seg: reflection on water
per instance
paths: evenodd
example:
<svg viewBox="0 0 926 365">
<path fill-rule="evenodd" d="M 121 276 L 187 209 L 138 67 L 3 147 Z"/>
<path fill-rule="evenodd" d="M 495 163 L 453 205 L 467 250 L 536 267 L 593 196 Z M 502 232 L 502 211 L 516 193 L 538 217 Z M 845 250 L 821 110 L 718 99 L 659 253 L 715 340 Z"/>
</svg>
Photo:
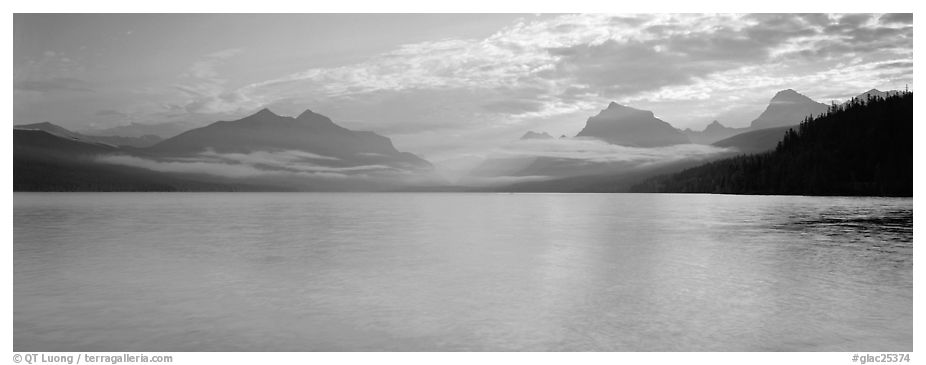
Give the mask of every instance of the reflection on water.
<svg viewBox="0 0 926 365">
<path fill-rule="evenodd" d="M 912 351 L 912 199 L 863 198 L 613 194 L 16 194 L 14 198 L 14 351 L 274 351 L 353 350 L 782 351 Z"/>
</svg>

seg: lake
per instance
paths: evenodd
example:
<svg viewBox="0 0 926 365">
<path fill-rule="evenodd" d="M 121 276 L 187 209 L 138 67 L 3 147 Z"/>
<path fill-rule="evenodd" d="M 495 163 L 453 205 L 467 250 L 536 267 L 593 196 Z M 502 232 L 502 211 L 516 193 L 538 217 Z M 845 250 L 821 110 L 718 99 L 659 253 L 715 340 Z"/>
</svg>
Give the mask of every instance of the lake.
<svg viewBox="0 0 926 365">
<path fill-rule="evenodd" d="M 645 351 L 834 351 L 879 352 L 913 351 L 913 203 L 911 198 L 871 198 L 638 194 L 484 194 L 180 193 L 14 193 L 14 351 Z"/>
</svg>

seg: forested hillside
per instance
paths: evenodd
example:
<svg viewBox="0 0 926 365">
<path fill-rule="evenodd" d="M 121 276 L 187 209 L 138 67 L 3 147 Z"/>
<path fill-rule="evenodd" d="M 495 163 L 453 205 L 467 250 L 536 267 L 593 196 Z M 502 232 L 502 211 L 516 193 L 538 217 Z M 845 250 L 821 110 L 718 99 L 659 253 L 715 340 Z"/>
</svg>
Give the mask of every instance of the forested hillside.
<svg viewBox="0 0 926 365">
<path fill-rule="evenodd" d="M 765 153 L 744 155 L 709 163 L 673 174 L 656 177 L 634 186 L 631 190 L 635 192 L 712 193 L 748 194 L 913 196 L 913 93 L 907 92 L 885 98 L 873 97 L 864 100 L 855 99 L 845 104 L 831 106 L 827 113 L 816 118 L 808 118 L 796 129 L 790 129 L 774 150 Z"/>
</svg>

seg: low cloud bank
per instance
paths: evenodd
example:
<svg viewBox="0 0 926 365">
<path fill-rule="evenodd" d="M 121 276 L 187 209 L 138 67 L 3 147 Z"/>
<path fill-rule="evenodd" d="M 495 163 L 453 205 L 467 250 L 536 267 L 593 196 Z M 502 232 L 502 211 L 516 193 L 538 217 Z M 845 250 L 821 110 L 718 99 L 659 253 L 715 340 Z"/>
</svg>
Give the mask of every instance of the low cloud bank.
<svg viewBox="0 0 926 365">
<path fill-rule="evenodd" d="M 274 170 L 263 169 L 249 164 L 220 162 L 208 160 L 194 160 L 190 159 L 163 161 L 149 159 L 126 155 L 104 155 L 97 158 L 98 162 L 117 165 L 136 167 L 166 173 L 204 174 L 228 178 L 247 178 L 263 176 L 282 176 L 289 175 L 293 176 L 335 178 L 344 178 L 349 176 L 341 173 Z"/>
<path fill-rule="evenodd" d="M 330 166 L 325 163 L 341 162 L 337 158 L 300 151 L 258 151 L 247 153 L 219 153 L 209 150 L 191 157 L 167 159 L 153 159 L 127 155 L 106 155 L 97 157 L 97 161 L 103 163 L 135 167 L 167 173 L 204 174 L 227 178 L 239 179 L 261 177 L 325 178 L 332 179 L 358 178 L 362 179 L 380 177 L 387 175 L 394 177 L 403 174 L 404 171 L 384 165 Z"/>
<path fill-rule="evenodd" d="M 702 158 L 730 151 L 728 149 L 708 145 L 688 144 L 649 148 L 630 147 L 611 144 L 600 140 L 588 138 L 573 138 L 569 139 L 531 140 L 521 140 L 501 148 L 493 152 L 491 158 L 541 157 L 576 160 L 592 163 L 635 162 L 642 164 L 660 162 L 667 162 L 691 158 Z"/>
<path fill-rule="evenodd" d="M 468 174 L 457 179 L 458 183 L 475 186 L 498 185 L 548 180 L 571 177 L 597 175 L 618 175 L 652 168 L 685 160 L 706 160 L 732 151 L 728 149 L 705 145 L 689 144 L 650 148 L 631 147 L 616 145 L 590 138 L 562 138 L 541 140 L 520 140 L 491 151 L 480 165 L 472 169 Z"/>
<path fill-rule="evenodd" d="M 731 150 L 712 146 L 690 144 L 651 148 L 628 147 L 610 144 L 596 139 L 575 138 L 546 140 L 520 140 L 490 151 L 484 163 L 492 168 L 483 168 L 483 173 L 461 173 L 455 178 L 444 180 L 435 176 L 379 164 L 361 165 L 350 165 L 338 158 L 300 151 L 258 151 L 246 153 L 218 153 L 210 149 L 190 157 L 159 159 L 127 155 L 105 155 L 96 157 L 98 162 L 140 168 L 167 173 L 212 175 L 220 178 L 259 181 L 274 181 L 289 184 L 298 184 L 302 181 L 361 182 L 370 186 L 416 185 L 420 186 L 445 185 L 450 181 L 469 186 L 503 185 L 547 180 L 571 176 L 615 173 L 687 159 L 708 159 Z M 475 156 L 467 156 L 467 166 L 474 166 L 480 160 Z M 541 159 L 546 162 L 533 164 Z"/>
</svg>

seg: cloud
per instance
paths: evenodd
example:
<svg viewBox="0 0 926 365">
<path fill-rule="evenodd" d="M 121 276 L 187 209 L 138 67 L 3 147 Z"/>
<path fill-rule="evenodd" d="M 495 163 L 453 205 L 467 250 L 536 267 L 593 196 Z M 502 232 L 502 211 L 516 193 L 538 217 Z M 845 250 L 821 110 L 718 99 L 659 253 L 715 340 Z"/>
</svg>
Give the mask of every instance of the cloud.
<svg viewBox="0 0 926 365">
<path fill-rule="evenodd" d="M 265 169 L 312 173 L 329 172 L 345 173 L 364 172 L 375 172 L 393 170 L 391 166 L 381 165 L 335 166 L 328 166 L 321 163 L 327 162 L 342 161 L 338 158 L 300 151 L 291 150 L 283 151 L 255 151 L 247 153 L 217 153 L 207 149 L 196 158 L 204 158 L 214 161 L 219 161 L 227 163 L 243 164 Z"/>
<path fill-rule="evenodd" d="M 626 147 L 588 138 L 529 140 L 520 140 L 498 149 L 491 154 L 495 158 L 518 158 L 541 157 L 558 159 L 573 160 L 580 162 L 597 163 L 630 162 L 641 164 L 672 161 L 690 158 L 703 158 L 729 151 L 728 149 L 705 145 L 688 144 L 651 148 Z"/>
<path fill-rule="evenodd" d="M 220 75 L 217 67 L 229 59 L 242 53 L 243 49 L 236 48 L 223 50 L 204 55 L 201 59 L 193 63 L 185 73 L 181 75 L 181 82 L 172 86 L 175 90 L 180 91 L 183 100 L 180 105 L 168 104 L 168 108 L 182 108 L 186 113 L 201 114 L 220 114 L 245 112 L 260 106 L 238 91 L 227 87 L 228 80 Z"/>
<path fill-rule="evenodd" d="M 102 109 L 104 110 L 100 110 L 95 113 L 96 116 L 110 117 L 116 117 L 123 118 L 128 116 L 128 114 L 116 110 L 108 109 Z"/>
<path fill-rule="evenodd" d="M 97 162 L 119 165 L 135 167 L 161 172 L 195 174 L 204 174 L 230 178 L 245 178 L 271 174 L 274 172 L 259 169 L 249 165 L 221 163 L 202 161 L 160 161 L 125 155 L 104 155 L 97 158 Z"/>
<path fill-rule="evenodd" d="M 891 14 L 885 14 L 879 17 L 879 21 L 884 24 L 904 24 L 913 25 L 913 13 L 893 13 Z"/>
<path fill-rule="evenodd" d="M 481 106 L 486 110 L 492 112 L 497 112 L 509 114 L 519 114 L 527 112 L 535 112 L 541 110 L 543 107 L 543 102 L 536 100 L 500 100 L 490 102 Z"/>
<path fill-rule="evenodd" d="M 686 14 L 627 15 L 577 14 L 528 21 L 524 19 L 483 39 L 451 39 L 407 44 L 351 65 L 310 69 L 242 87 L 236 91 L 249 100 L 292 100 L 308 104 L 323 104 L 326 109 L 342 112 L 346 119 L 375 126 L 378 131 L 409 133 L 448 128 L 485 128 L 485 124 L 518 123 L 564 115 L 591 108 L 597 108 L 612 100 L 638 100 L 658 93 L 660 100 L 702 100 L 695 113 L 669 109 L 669 115 L 702 115 L 727 105 L 718 105 L 715 99 L 727 97 L 713 89 L 711 79 L 751 66 L 754 74 L 774 79 L 785 88 L 803 89 L 802 77 L 811 70 L 819 72 L 852 58 L 855 64 L 877 62 L 886 57 L 912 59 L 912 28 L 893 20 L 897 17 L 868 14 L 749 14 L 716 15 Z M 861 74 L 831 80 L 824 95 L 847 86 L 843 80 L 862 78 Z M 396 105 L 397 112 L 373 113 L 345 110 L 349 108 L 387 110 Z M 776 90 L 763 89 L 753 94 L 759 100 L 769 98 Z M 758 89 L 745 80 L 736 86 L 740 89 Z M 692 120 L 682 119 L 682 127 Z"/>
<path fill-rule="evenodd" d="M 731 150 L 712 146 L 688 144 L 651 148 L 626 147 L 607 143 L 596 139 L 586 138 L 561 138 L 541 140 L 519 140 L 493 150 L 476 167 L 469 161 L 459 171 L 450 169 L 447 176 L 465 185 L 482 186 L 548 180 L 580 176 L 602 175 L 615 176 L 685 160 L 705 160 L 731 152 Z"/>
<path fill-rule="evenodd" d="M 239 47 L 235 49 L 228 49 L 215 52 L 206 55 L 200 60 L 194 63 L 189 69 L 186 75 L 194 78 L 205 79 L 215 79 L 218 75 L 216 68 L 221 62 L 243 52 Z"/>
<path fill-rule="evenodd" d="M 29 91 L 42 93 L 59 92 L 95 92 L 89 87 L 89 83 L 81 79 L 68 77 L 53 77 L 53 78 L 38 80 L 27 80 L 19 81 L 14 83 L 14 90 L 25 91 Z"/>
<path fill-rule="evenodd" d="M 292 150 L 272 152 L 264 151 L 257 151 L 245 154 L 243 153 L 229 153 L 223 154 L 217 153 L 212 150 L 207 150 L 200 154 L 200 156 L 226 159 L 244 162 L 252 164 L 269 164 L 294 163 L 317 160 L 332 161 L 340 161 L 335 157 L 327 156 L 301 151 Z"/>
<path fill-rule="evenodd" d="M 211 150 L 207 150 L 195 156 L 158 160 L 126 155 L 108 155 L 99 157 L 97 161 L 105 163 L 138 167 L 155 171 L 177 173 L 204 174 L 230 178 L 248 178 L 264 176 L 274 177 L 317 178 L 373 178 L 379 175 L 397 176 L 404 172 L 382 165 L 333 166 L 324 165 L 323 162 L 341 161 L 337 158 L 300 151 L 256 151 L 248 153 L 217 153 Z"/>
<path fill-rule="evenodd" d="M 881 63 L 876 66 L 877 69 L 909 69 L 913 68 L 913 63 L 906 61 L 895 61 L 893 62 L 887 62 Z"/>
<path fill-rule="evenodd" d="M 700 16 L 690 15 L 615 17 L 594 14 L 564 16 L 527 23 L 518 23 L 482 40 L 448 40 L 407 44 L 393 51 L 378 55 L 365 62 L 333 68 L 316 68 L 249 86 L 250 90 L 263 89 L 283 93 L 297 91 L 303 84 L 312 84 L 321 93 L 332 96 L 367 93 L 382 90 L 400 91 L 408 89 L 422 89 L 522 87 L 526 82 L 535 82 L 541 92 L 560 91 L 567 81 L 577 79 L 587 84 L 629 84 L 618 88 L 630 92 L 646 85 L 636 78 L 657 78 L 669 71 L 667 80 L 644 87 L 657 88 L 668 82 L 684 81 L 691 76 L 687 73 L 699 74 L 740 62 L 760 58 L 772 47 L 790 37 L 808 33 L 789 29 L 791 23 L 746 29 L 750 36 L 743 35 L 741 28 L 747 26 L 743 16 Z M 691 64 L 690 70 L 678 70 L 680 65 Z"/>
<path fill-rule="evenodd" d="M 164 173 L 206 175 L 218 178 L 259 185 L 265 185 L 298 189 L 323 190 L 387 189 L 407 185 L 423 185 L 427 186 L 446 183 L 434 174 L 402 170 L 383 165 L 370 165 L 336 166 L 323 164 L 320 160 L 336 164 L 335 158 L 297 151 L 257 151 L 245 154 L 239 153 L 220 154 L 212 151 L 206 151 L 195 156 L 164 159 L 157 159 L 127 155 L 101 155 L 96 157 L 96 161 L 100 163 L 140 168 Z"/>
</svg>

